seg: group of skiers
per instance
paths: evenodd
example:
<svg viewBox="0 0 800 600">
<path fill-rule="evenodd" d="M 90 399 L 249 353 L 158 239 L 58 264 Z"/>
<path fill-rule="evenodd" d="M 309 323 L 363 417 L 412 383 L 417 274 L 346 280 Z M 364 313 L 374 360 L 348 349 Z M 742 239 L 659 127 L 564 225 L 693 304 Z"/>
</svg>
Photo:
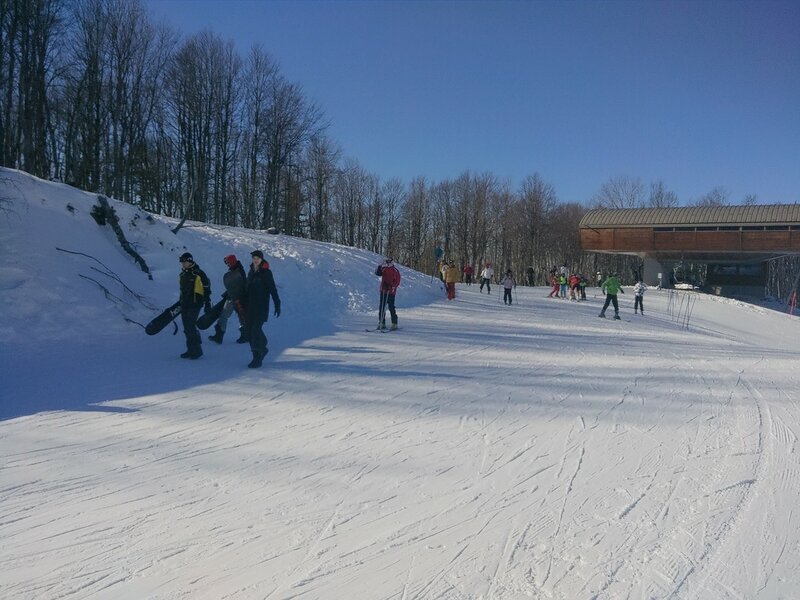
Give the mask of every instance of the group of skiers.
<svg viewBox="0 0 800 600">
<path fill-rule="evenodd" d="M 550 272 L 551 290 L 547 298 L 566 298 L 568 289 L 570 299 L 579 301 L 586 300 L 586 294 L 585 289 L 588 284 L 588 278 L 582 274 L 572 274 L 568 275 L 565 267 L 554 267 Z M 607 278 L 603 279 L 602 274 L 597 272 L 597 284 L 605 296 L 605 302 L 599 316 L 605 318 L 605 313 L 609 306 L 613 304 L 615 313 L 614 319 L 619 319 L 619 307 L 617 295 L 624 292 L 616 272 L 610 274 Z M 637 276 L 638 280 L 634 287 L 634 314 L 644 314 L 643 303 L 643 297 L 648 286 Z"/>
<path fill-rule="evenodd" d="M 581 301 L 586 300 L 586 296 L 585 289 L 588 284 L 588 280 L 584 274 L 567 274 L 566 267 L 561 267 L 560 270 L 555 266 L 550 272 L 551 291 L 548 295 L 548 298 L 566 298 L 569 289 L 569 298 L 574 301 Z"/>
<path fill-rule="evenodd" d="M 216 321 L 215 332 L 208 340 L 222 344 L 230 316 L 236 312 L 240 325 L 238 343 L 249 343 L 252 355 L 248 368 L 260 368 L 268 351 L 266 338 L 263 327 L 268 318 L 271 298 L 274 305 L 274 315 L 279 318 L 281 305 L 273 275 L 262 251 L 254 249 L 251 253 L 251 263 L 248 274 L 234 253 L 223 258 L 228 270 L 223 277 L 223 303 Z M 180 358 L 197 359 L 203 355 L 201 338 L 197 325 L 201 310 L 211 314 L 211 287 L 209 279 L 188 251 L 179 256 L 181 267 L 179 280 L 181 316 L 187 348 Z M 387 330 L 385 315 L 387 308 L 390 314 L 391 330 L 399 329 L 395 303 L 396 293 L 401 280 L 400 273 L 391 257 L 387 257 L 376 268 L 375 275 L 380 277 L 378 330 Z M 552 288 L 548 298 L 557 297 L 565 298 L 569 287 L 571 300 L 585 300 L 588 279 L 582 274 L 567 275 L 566 267 L 554 267 L 550 272 Z M 439 266 L 441 279 L 446 285 L 448 300 L 455 299 L 455 286 L 463 273 L 470 286 L 473 272 L 471 267 L 459 271 L 453 261 L 441 261 Z M 604 317 L 609 305 L 613 305 L 616 319 L 620 319 L 617 293 L 624 293 L 617 274 L 613 273 L 600 283 L 602 278 L 598 272 L 598 283 L 605 296 L 605 302 L 599 316 Z M 504 290 L 503 304 L 512 305 L 512 291 L 517 285 L 512 270 L 508 268 L 500 282 Z M 647 287 L 640 279 L 634 287 L 635 304 L 633 312 L 644 314 L 643 299 Z M 491 283 L 494 272 L 491 263 L 487 261 L 480 275 L 480 293 L 484 287 L 491 293 Z M 527 275 L 530 282 L 533 276 L 531 267 Z"/>
<path fill-rule="evenodd" d="M 463 274 L 465 283 L 471 286 L 474 270 L 471 265 L 466 265 L 460 272 L 454 261 L 441 260 L 438 264 L 438 269 L 440 278 L 445 285 L 446 294 L 449 301 L 455 299 L 456 293 L 456 283 L 461 282 L 461 275 Z M 500 281 L 500 285 L 502 285 L 504 290 L 504 304 L 512 304 L 512 297 L 511 290 L 516 287 L 517 283 L 514 277 L 511 269 L 508 269 Z M 485 286 L 488 294 L 491 294 L 491 284 L 494 274 L 494 270 L 490 262 L 486 261 L 483 269 L 480 274 L 480 292 L 482 292 Z"/>
<path fill-rule="evenodd" d="M 215 327 L 215 333 L 208 338 L 221 345 L 225 334 L 229 317 L 235 310 L 240 323 L 238 343 L 249 343 L 252 355 L 248 368 L 259 368 L 268 352 L 267 339 L 262 328 L 268 317 L 271 297 L 274 304 L 274 316 L 280 317 L 280 301 L 272 272 L 261 250 L 254 250 L 251 254 L 251 264 L 247 276 L 241 263 L 234 254 L 224 256 L 224 262 L 228 269 L 223 278 L 224 291 L 223 296 L 224 303 Z M 211 310 L 211 285 L 208 277 L 194 260 L 191 253 L 185 252 L 178 258 L 182 269 L 179 278 L 181 317 L 187 348 L 180 358 L 197 359 L 203 355 L 200 334 L 196 325 L 202 308 L 208 314 Z"/>
</svg>

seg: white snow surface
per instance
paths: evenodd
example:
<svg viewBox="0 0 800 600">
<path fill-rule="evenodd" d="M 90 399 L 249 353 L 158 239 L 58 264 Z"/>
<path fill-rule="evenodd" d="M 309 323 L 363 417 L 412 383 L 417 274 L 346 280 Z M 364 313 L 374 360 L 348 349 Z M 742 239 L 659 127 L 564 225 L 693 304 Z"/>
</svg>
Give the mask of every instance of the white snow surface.
<svg viewBox="0 0 800 600">
<path fill-rule="evenodd" d="M 404 267 L 397 299 L 401 330 L 386 334 L 364 331 L 376 324 L 379 257 L 366 251 L 261 232 L 192 223 L 174 235 L 171 221 L 112 200 L 126 235 L 154 272 L 151 281 L 123 251 L 109 226 L 99 227 L 89 214 L 97 196 L 2 169 L 0 197 L 10 200 L 10 212 L 0 213 L 0 598 L 206 599 L 795 599 L 800 598 L 800 453 L 800 318 L 753 305 L 698 295 L 688 327 L 667 315 L 668 293 L 650 289 L 644 297 L 646 316 L 632 315 L 633 294 L 620 295 L 623 321 L 597 319 L 602 297 L 590 287 L 587 302 L 547 299 L 545 288 L 516 288 L 512 307 L 503 305 L 499 286 L 489 295 L 459 284 L 455 301 L 447 301 L 437 281 Z M 146 336 L 140 326 L 177 299 L 178 255 L 188 249 L 211 279 L 215 300 L 222 290 L 223 256 L 233 252 L 246 263 L 253 248 L 262 248 L 272 267 L 282 302 L 282 315 L 266 322 L 270 351 L 262 369 L 246 369 L 250 351 L 229 333 L 222 346 L 205 341 L 200 361 L 181 360 L 183 333 Z"/>
</svg>

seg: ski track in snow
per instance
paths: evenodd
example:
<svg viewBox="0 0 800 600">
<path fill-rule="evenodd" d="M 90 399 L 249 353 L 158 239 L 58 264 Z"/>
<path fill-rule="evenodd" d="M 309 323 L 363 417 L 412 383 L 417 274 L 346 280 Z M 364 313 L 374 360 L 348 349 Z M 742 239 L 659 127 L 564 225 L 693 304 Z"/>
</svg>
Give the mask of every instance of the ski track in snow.
<svg viewBox="0 0 800 600">
<path fill-rule="evenodd" d="M 401 312 L 411 336 L 369 336 L 352 326 L 286 351 L 264 371 L 178 393 L 114 402 L 136 413 L 56 412 L 0 423 L 7 458 L 0 471 L 3 544 L 0 559 L 2 588 L 14 598 L 251 598 L 770 598 L 780 590 L 797 589 L 798 534 L 793 509 L 800 487 L 797 443 L 796 375 L 782 363 L 797 358 L 727 359 L 710 338 L 699 351 L 686 339 L 681 353 L 655 352 L 656 326 L 643 322 L 630 327 L 624 340 L 615 332 L 581 331 L 590 347 L 578 354 L 553 342 L 561 324 L 583 307 L 516 294 L 527 305 L 512 312 L 467 288 L 456 301 Z M 592 335 L 614 335 L 612 347 L 590 340 Z M 374 354 L 397 354 L 397 359 L 375 361 Z M 653 294 L 650 314 L 657 314 L 658 296 Z"/>
<path fill-rule="evenodd" d="M 82 381 L 89 400 L 0 420 L 0 597 L 19 599 L 395 599 L 546 600 L 596 599 L 765 600 L 800 597 L 800 528 L 794 515 L 800 498 L 800 431 L 799 320 L 700 295 L 688 331 L 668 318 L 666 293 L 647 292 L 648 315 L 620 323 L 597 319 L 600 297 L 580 303 L 545 298 L 543 288 L 517 288 L 512 307 L 474 287 L 459 286 L 456 300 L 404 306 L 403 298 L 428 279 L 409 275 L 397 299 L 402 330 L 387 336 L 365 333 L 374 316 L 359 289 L 346 289 L 349 260 L 374 269 L 358 251 L 333 247 L 329 264 L 305 256 L 302 242 L 278 237 L 273 249 L 276 277 L 285 299 L 284 316 L 265 327 L 273 350 L 261 371 L 242 369 L 246 351 L 228 340 L 221 346 L 204 345 L 205 357 L 191 365 L 176 359 L 178 339 L 166 334 L 154 339 L 115 329 L 133 358 L 109 363 L 108 372 Z M 307 324 L 297 307 L 316 287 L 294 289 L 313 268 L 328 274 L 337 290 L 319 292 L 321 308 L 341 294 L 355 312 L 305 338 L 297 332 Z M 123 369 L 138 370 L 157 380 L 147 393 L 125 395 L 116 390 Z M 194 234 L 211 244 L 251 243 L 249 231 L 200 228 Z M 59 384 L 43 374 L 40 393 L 58 398 Z M 4 289 L 24 291 L 29 282 L 15 272 Z M 83 363 L 78 355 L 55 375 L 71 376 Z M 49 318 L 33 325 L 49 332 Z"/>
</svg>

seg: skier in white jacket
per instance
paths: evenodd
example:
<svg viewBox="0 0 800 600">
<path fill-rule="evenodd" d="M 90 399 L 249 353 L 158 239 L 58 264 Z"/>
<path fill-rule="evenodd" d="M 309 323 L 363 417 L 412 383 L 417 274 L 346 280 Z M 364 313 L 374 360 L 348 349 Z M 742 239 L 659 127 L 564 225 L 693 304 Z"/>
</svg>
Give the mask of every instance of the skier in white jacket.
<svg viewBox="0 0 800 600">
<path fill-rule="evenodd" d="M 490 294 L 491 290 L 490 283 L 494 273 L 491 263 L 487 262 L 481 274 L 480 292 L 482 293 L 483 288 L 485 283 L 487 289 L 487 293 Z"/>
<path fill-rule="evenodd" d="M 644 313 L 643 308 L 643 295 L 648 288 L 640 279 L 634 286 L 635 308 L 635 315 L 639 310 L 643 316 Z"/>
</svg>

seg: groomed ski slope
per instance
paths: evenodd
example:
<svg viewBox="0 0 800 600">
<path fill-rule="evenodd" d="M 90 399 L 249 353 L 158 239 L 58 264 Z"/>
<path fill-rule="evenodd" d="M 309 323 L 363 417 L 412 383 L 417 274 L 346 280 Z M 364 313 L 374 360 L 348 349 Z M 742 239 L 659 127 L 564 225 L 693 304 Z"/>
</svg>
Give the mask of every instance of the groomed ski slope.
<svg viewBox="0 0 800 600">
<path fill-rule="evenodd" d="M 363 331 L 374 324 L 377 282 L 369 253 L 276 236 L 264 237 L 284 304 L 282 318 L 267 323 L 271 351 L 262 370 L 247 370 L 248 352 L 229 337 L 221 347 L 204 342 L 205 357 L 195 362 L 181 361 L 182 334 L 150 337 L 120 318 L 146 309 L 120 307 L 75 274 L 84 268 L 76 256 L 32 274 L 18 245 L 24 234 L 35 259 L 58 241 L 91 250 L 155 303 L 168 304 L 177 281 L 177 254 L 145 235 L 139 242 L 158 269 L 148 284 L 110 242 L 95 241 L 96 224 L 77 235 L 56 216 L 42 240 L 40 207 L 30 199 L 16 226 L 3 225 L 3 334 L 2 387 L 4 410 L 0 424 L 0 598 L 217 599 L 227 598 L 412 599 L 775 599 L 800 597 L 799 459 L 800 319 L 747 304 L 699 296 L 687 331 L 667 315 L 667 292 L 648 291 L 645 317 L 632 315 L 632 290 L 620 298 L 625 322 L 597 319 L 601 300 L 590 287 L 586 303 L 547 299 L 545 288 L 516 288 L 514 306 L 503 306 L 499 286 L 489 295 L 462 285 L 451 303 L 429 278 L 405 270 L 398 298 L 401 331 L 384 334 Z M 209 264 L 223 248 L 256 242 L 254 232 L 197 226 L 183 234 L 192 252 Z M 55 342 L 56 319 L 34 317 L 58 296 L 74 299 L 78 325 L 70 319 Z M 26 292 L 53 293 L 31 301 L 26 318 L 6 310 Z M 337 270 L 336 279 L 305 276 Z M 221 268 L 211 274 L 218 295 Z"/>
</svg>

